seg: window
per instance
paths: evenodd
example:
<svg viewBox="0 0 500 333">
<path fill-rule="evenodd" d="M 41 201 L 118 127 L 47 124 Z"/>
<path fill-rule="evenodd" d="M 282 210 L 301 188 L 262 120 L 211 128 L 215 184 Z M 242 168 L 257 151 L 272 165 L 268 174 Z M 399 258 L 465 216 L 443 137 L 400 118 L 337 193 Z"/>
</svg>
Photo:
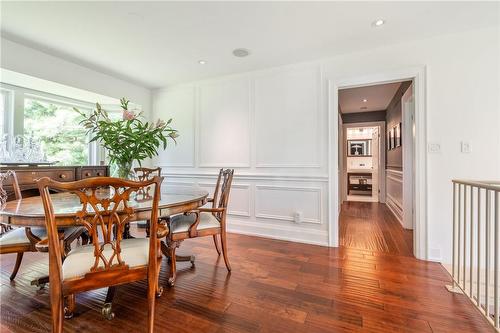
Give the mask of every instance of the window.
<svg viewBox="0 0 500 333">
<path fill-rule="evenodd" d="M 12 98 L 13 92 L 5 89 L 0 89 L 0 139 L 4 135 L 10 133 L 10 120 L 12 116 Z"/>
<path fill-rule="evenodd" d="M 44 153 L 50 161 L 58 161 L 58 165 L 84 165 L 89 163 L 89 151 L 88 136 L 85 129 L 78 123 L 83 119 L 77 112 L 73 110 L 73 105 L 55 102 L 49 100 L 33 97 L 25 97 L 24 102 L 24 135 L 29 137 L 31 136 L 40 141 Z M 82 111 L 87 111 L 80 106 L 77 107 Z"/>
</svg>

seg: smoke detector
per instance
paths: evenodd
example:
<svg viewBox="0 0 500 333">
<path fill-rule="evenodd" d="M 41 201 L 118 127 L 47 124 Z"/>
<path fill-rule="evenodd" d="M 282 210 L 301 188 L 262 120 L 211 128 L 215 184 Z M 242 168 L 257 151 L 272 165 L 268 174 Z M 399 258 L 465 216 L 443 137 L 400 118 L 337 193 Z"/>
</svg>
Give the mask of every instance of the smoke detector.
<svg viewBox="0 0 500 333">
<path fill-rule="evenodd" d="M 232 53 L 233 53 L 234 56 L 242 58 L 242 57 L 246 57 L 246 56 L 250 55 L 250 50 L 243 48 L 236 48 L 238 49 L 234 49 Z"/>
</svg>

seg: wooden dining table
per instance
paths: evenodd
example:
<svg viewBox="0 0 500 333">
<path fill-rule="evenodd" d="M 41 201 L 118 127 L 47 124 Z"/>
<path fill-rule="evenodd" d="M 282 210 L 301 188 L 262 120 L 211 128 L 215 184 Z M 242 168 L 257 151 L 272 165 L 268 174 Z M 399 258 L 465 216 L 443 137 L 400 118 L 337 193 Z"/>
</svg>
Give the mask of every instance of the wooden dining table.
<svg viewBox="0 0 500 333">
<path fill-rule="evenodd" d="M 207 203 L 208 192 L 199 188 L 191 187 L 169 187 L 161 192 L 158 217 L 161 219 L 165 219 L 173 215 L 183 213 L 200 207 Z M 0 210 L 0 223 L 14 226 L 37 227 L 45 227 L 45 216 L 43 204 L 40 196 L 34 196 L 17 200 L 13 200 L 6 203 L 3 209 Z M 51 197 L 54 209 L 56 224 L 60 227 L 74 226 L 79 225 L 76 213 L 83 208 L 79 198 L 75 194 L 64 192 L 51 194 Z M 153 201 L 149 198 L 140 196 L 132 198 L 128 203 L 128 206 L 134 209 L 134 213 L 131 217 L 131 221 L 149 220 L 151 213 Z M 32 281 L 33 285 L 43 285 L 49 281 L 48 275 Z M 176 256 L 177 261 L 189 261 L 194 262 L 194 256 L 191 255 L 187 256 Z M 114 292 L 114 288 L 109 288 L 105 303 L 109 303 L 113 296 Z M 161 247 L 162 252 L 167 256 L 165 242 L 162 240 Z M 100 190 L 102 196 L 111 196 L 109 190 Z"/>
<path fill-rule="evenodd" d="M 0 210 L 0 223 L 16 226 L 41 227 L 45 227 L 45 216 L 42 201 L 40 196 L 34 196 L 17 200 L 8 201 L 4 208 Z M 194 209 L 204 205 L 207 201 L 208 192 L 199 188 L 189 187 L 170 187 L 162 191 L 159 206 L 159 217 L 164 218 Z M 62 227 L 78 225 L 78 219 L 76 219 L 76 214 L 82 207 L 79 198 L 74 194 L 64 192 L 60 193 L 55 193 L 51 195 L 57 225 Z M 146 220 L 150 217 L 152 206 L 152 199 L 139 199 L 133 198 L 129 201 L 128 205 L 134 209 L 134 215 L 130 220 Z M 103 190 L 102 195 L 109 195 L 109 191 Z"/>
</svg>

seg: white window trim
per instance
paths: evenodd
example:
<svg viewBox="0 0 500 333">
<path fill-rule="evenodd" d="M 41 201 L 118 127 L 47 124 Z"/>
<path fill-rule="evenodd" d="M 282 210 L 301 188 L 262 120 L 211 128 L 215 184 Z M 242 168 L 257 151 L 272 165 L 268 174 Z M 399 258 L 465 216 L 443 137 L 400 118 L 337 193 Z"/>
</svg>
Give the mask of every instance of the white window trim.
<svg viewBox="0 0 500 333">
<path fill-rule="evenodd" d="M 0 89 L 10 92 L 12 97 L 9 106 L 8 115 L 6 115 L 6 123 L 8 120 L 8 134 L 13 135 L 24 134 L 23 126 L 24 120 L 24 109 L 25 99 L 32 99 L 39 100 L 64 106 L 81 108 L 90 111 L 95 109 L 95 104 L 79 100 L 44 92 L 8 84 L 4 83 L 0 83 Z M 88 165 L 98 165 L 105 161 L 105 152 L 103 147 L 96 142 L 88 143 Z M 118 112 L 119 107 L 117 104 L 116 108 Z M 111 110 L 112 112 L 116 110 Z"/>
</svg>

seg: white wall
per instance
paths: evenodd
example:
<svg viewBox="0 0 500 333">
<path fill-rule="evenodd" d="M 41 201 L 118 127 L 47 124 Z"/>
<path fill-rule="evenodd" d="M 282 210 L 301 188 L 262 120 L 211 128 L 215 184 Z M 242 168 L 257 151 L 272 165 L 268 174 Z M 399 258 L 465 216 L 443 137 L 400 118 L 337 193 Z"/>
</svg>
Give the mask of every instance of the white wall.
<svg viewBox="0 0 500 333">
<path fill-rule="evenodd" d="M 327 112 L 321 89 L 321 73 L 319 64 L 302 65 L 244 74 L 187 84 L 157 91 L 153 95 L 153 117 L 173 117 L 175 126 L 180 131 L 179 144 L 160 155 L 156 162 L 165 172 L 167 185 L 190 185 L 195 184 L 212 191 L 218 169 L 222 167 L 232 167 L 236 169 L 229 210 L 229 231 L 238 232 L 325 245 L 328 241 L 327 210 L 328 185 L 326 154 Z M 292 216 L 297 212 L 302 212 L 302 223 L 295 223 Z"/>
<path fill-rule="evenodd" d="M 426 66 L 427 125 L 427 141 L 441 144 L 441 153 L 428 154 L 428 242 L 430 259 L 451 262 L 451 178 L 500 179 L 499 38 L 498 29 L 483 29 L 464 33 L 405 43 L 313 62 L 185 84 L 156 91 L 153 96 L 154 116 L 172 115 L 181 134 L 179 146 L 162 154 L 157 163 L 164 168 L 169 183 L 201 183 L 204 187 L 213 184 L 217 167 L 236 166 L 236 188 L 231 199 L 230 230 L 327 245 L 328 164 L 327 139 L 327 82 L 417 66 Z M 305 218 L 303 224 L 295 224 L 289 220 L 294 211 L 302 211 Z M 472 154 L 460 154 L 460 141 L 469 141 L 472 147 Z"/>
<path fill-rule="evenodd" d="M 143 110 L 148 111 L 151 106 L 151 94 L 150 90 L 79 65 L 9 40 L 2 37 L 0 41 L 0 67 L 5 69 L 77 88 L 103 95 L 116 98 L 127 97 L 133 102 L 142 105 Z"/>
</svg>

